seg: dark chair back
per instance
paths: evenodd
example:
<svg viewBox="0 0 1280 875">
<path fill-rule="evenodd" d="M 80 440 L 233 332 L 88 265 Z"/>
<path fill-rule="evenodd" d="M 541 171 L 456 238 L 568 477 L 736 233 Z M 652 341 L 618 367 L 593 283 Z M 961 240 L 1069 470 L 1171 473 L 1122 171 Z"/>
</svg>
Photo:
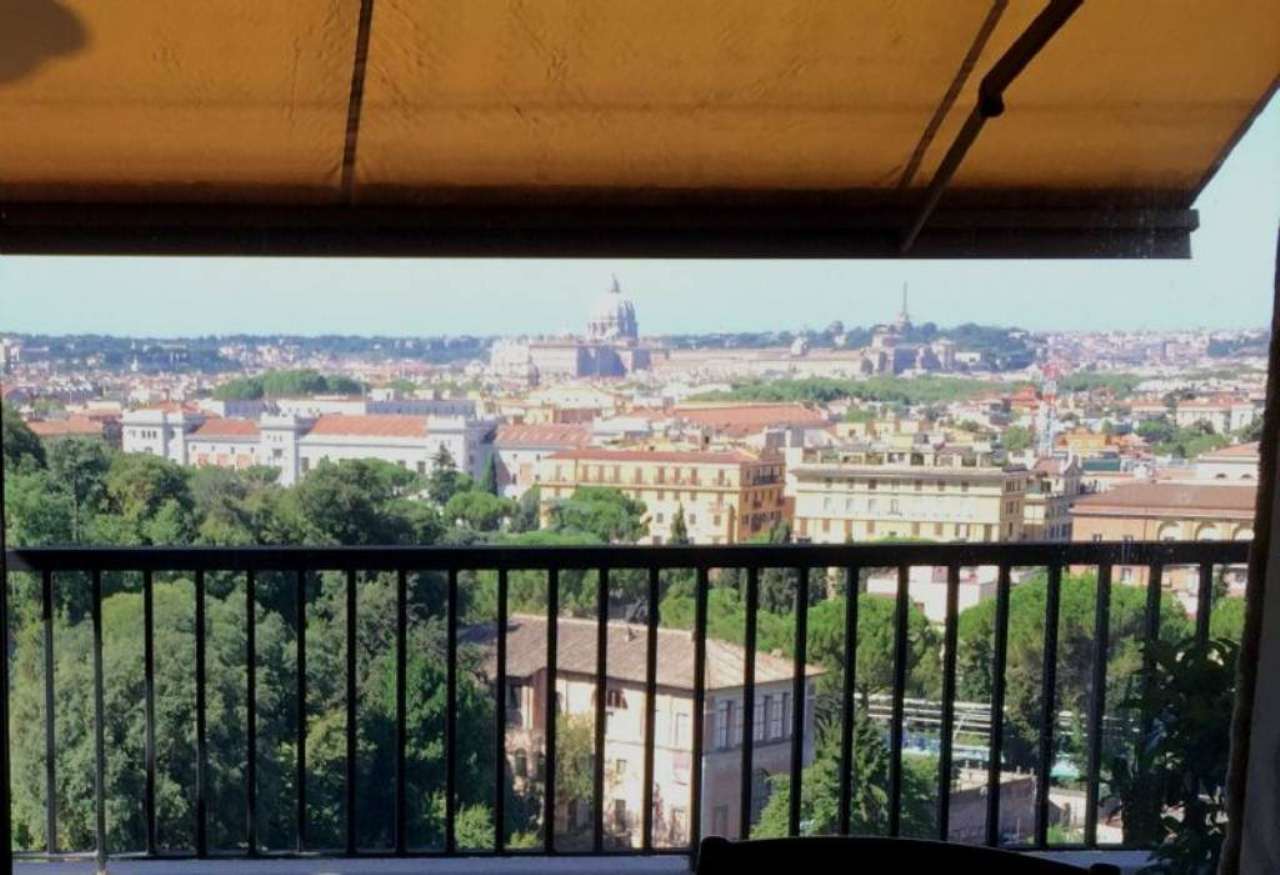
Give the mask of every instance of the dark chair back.
<svg viewBox="0 0 1280 875">
<path fill-rule="evenodd" d="M 773 872 L 782 875 L 828 875 L 860 873 L 896 875 L 973 873 L 977 875 L 1078 875 L 1085 870 L 1069 864 L 1021 853 L 973 845 L 901 838 L 861 837 L 810 837 L 731 842 L 721 837 L 708 837 L 701 843 L 696 868 L 697 875 L 736 875 L 748 872 Z M 1095 875 L 1120 875 L 1119 867 L 1099 862 L 1086 870 Z"/>
</svg>

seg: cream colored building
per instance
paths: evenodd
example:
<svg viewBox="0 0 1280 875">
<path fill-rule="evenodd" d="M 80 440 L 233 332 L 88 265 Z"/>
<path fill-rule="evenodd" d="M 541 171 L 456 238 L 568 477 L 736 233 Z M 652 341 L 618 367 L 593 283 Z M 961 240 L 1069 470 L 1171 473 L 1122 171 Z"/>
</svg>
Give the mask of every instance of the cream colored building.
<svg viewBox="0 0 1280 875">
<path fill-rule="evenodd" d="M 784 487 L 784 460 L 777 454 L 756 455 L 742 450 L 708 451 L 585 448 L 548 455 L 538 463 L 544 524 L 557 500 L 570 498 L 579 486 L 612 487 L 647 505 L 648 543 L 663 544 L 669 539 L 673 521 L 682 508 L 689 536 L 695 544 L 733 544 L 767 532 L 773 526 L 788 519 Z"/>
<path fill-rule="evenodd" d="M 1072 457 L 1067 459 L 1040 459 L 1029 472 L 1024 507 L 1023 539 L 1030 541 L 1071 541 L 1071 502 L 1082 493 L 1082 469 L 1077 459 Z"/>
<path fill-rule="evenodd" d="M 611 847 L 641 847 L 643 819 L 647 641 L 645 624 L 609 622 L 606 647 L 605 828 Z M 659 846 L 681 846 L 689 840 L 690 782 L 693 762 L 694 642 L 688 630 L 658 629 L 654 731 L 654 843 Z M 737 837 L 741 797 L 741 749 L 744 729 L 743 648 L 731 642 L 707 639 L 704 718 L 702 834 Z M 507 760 L 518 792 L 540 783 L 545 775 L 546 684 L 546 618 L 541 616 L 514 615 L 507 629 Z M 788 773 L 792 748 L 794 664 L 787 658 L 756 652 L 753 718 L 753 820 L 769 798 L 768 776 Z M 556 700 L 559 714 L 594 727 L 596 700 L 596 620 L 561 618 L 557 624 Z M 592 799 L 565 799 L 558 792 L 557 831 L 565 847 L 573 848 L 574 837 L 591 840 Z M 805 765 L 813 758 L 813 705 L 820 668 L 808 665 L 801 754 Z M 466 640 L 486 648 L 493 674 L 493 626 L 483 626 L 465 633 Z"/>
<path fill-rule="evenodd" d="M 896 538 L 917 538 L 936 541 L 1016 541 L 1022 538 L 1025 493 L 1028 475 L 1024 467 L 999 464 L 992 455 L 972 448 L 953 448 L 918 445 L 907 448 L 865 443 L 838 449 L 796 451 L 787 469 L 794 495 L 795 535 L 800 539 L 816 543 L 841 543 Z"/>
</svg>

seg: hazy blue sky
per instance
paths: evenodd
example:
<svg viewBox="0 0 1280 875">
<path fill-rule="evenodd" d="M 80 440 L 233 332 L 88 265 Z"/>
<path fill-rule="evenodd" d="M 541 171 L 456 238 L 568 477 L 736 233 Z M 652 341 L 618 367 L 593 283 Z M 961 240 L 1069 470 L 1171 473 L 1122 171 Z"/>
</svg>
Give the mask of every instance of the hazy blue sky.
<svg viewBox="0 0 1280 875">
<path fill-rule="evenodd" d="M 216 333 L 333 333 L 415 335 L 462 333 L 544 333 L 582 330 L 588 309 L 615 273 L 636 304 L 642 333 L 820 327 L 837 318 L 852 326 L 888 320 L 897 312 L 902 282 L 909 282 L 912 318 L 949 325 L 964 321 L 1014 324 L 1034 329 L 1233 327 L 1262 326 L 1269 321 L 1277 228 L 1280 223 L 1280 100 L 1273 100 L 1199 200 L 1201 227 L 1192 237 L 1193 259 L 1180 261 L 918 261 L 406 260 L 223 258 L 0 258 L 0 330 L 57 333 L 90 332 L 168 336 Z"/>
</svg>

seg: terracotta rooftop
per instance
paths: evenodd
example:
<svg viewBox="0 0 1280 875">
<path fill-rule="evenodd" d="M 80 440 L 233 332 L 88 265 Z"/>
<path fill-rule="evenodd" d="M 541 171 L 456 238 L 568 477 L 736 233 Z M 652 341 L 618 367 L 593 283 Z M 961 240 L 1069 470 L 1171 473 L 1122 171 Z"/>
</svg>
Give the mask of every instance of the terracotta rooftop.
<svg viewBox="0 0 1280 875">
<path fill-rule="evenodd" d="M 622 450 L 599 448 L 583 448 L 558 452 L 549 457 L 553 459 L 574 460 L 690 464 L 738 464 L 751 463 L 759 461 L 756 457 L 742 451 L 694 451 Z"/>
<path fill-rule="evenodd" d="M 590 430 L 581 425 L 565 424 L 505 424 L 498 427 L 495 444 L 510 446 L 525 445 L 536 446 L 584 447 L 590 442 Z"/>
<path fill-rule="evenodd" d="M 646 624 L 611 621 L 608 625 L 606 660 L 607 675 L 613 679 L 643 684 L 646 678 Z M 546 667 L 546 617 L 527 615 L 515 615 L 509 618 L 507 637 L 508 676 L 527 677 Z M 594 675 L 596 671 L 596 645 L 597 625 L 595 619 L 561 618 L 557 625 L 557 671 L 584 675 Z M 658 634 L 656 679 L 661 687 L 693 690 L 694 641 L 690 631 L 659 627 Z M 706 653 L 706 690 L 742 687 L 745 648 L 734 643 L 708 638 Z M 757 651 L 755 674 L 757 684 L 793 680 L 794 665 L 791 659 Z M 496 629 L 492 624 L 469 628 L 462 635 L 463 640 L 487 647 L 488 669 L 492 674 Z M 822 667 L 810 665 L 805 668 L 808 677 L 823 674 Z"/>
<path fill-rule="evenodd" d="M 1114 514 L 1144 510 L 1154 513 L 1167 513 L 1225 514 L 1253 518 L 1256 500 L 1256 486 L 1201 484 L 1185 482 L 1160 482 L 1119 485 L 1108 491 L 1082 497 L 1073 502 L 1072 513 L 1109 513 Z"/>
<path fill-rule="evenodd" d="M 256 437 L 260 434 L 258 425 L 255 421 L 247 419 L 214 417 L 208 420 L 201 425 L 192 433 L 192 437 L 201 438 Z"/>
<path fill-rule="evenodd" d="M 428 417 L 423 416 L 390 414 L 372 415 L 356 415 L 329 414 L 318 417 L 308 434 L 314 435 L 386 437 L 409 438 L 426 437 Z"/>
<path fill-rule="evenodd" d="M 42 438 L 50 438 L 72 436 L 84 436 L 101 437 L 103 433 L 103 426 L 102 422 L 79 416 L 74 416 L 66 419 L 29 421 L 27 425 L 36 436 Z"/>
<path fill-rule="evenodd" d="M 728 405 L 708 404 L 704 405 L 680 405 L 675 410 L 676 415 L 692 422 L 734 434 L 744 434 L 771 427 L 792 426 L 824 427 L 828 424 L 826 416 L 801 404 L 762 404 Z"/>
<path fill-rule="evenodd" d="M 1260 454 L 1259 450 L 1260 442 L 1256 441 L 1224 447 L 1207 453 L 1200 457 L 1201 461 L 1221 457 L 1234 458 L 1245 458 L 1258 457 Z"/>
</svg>

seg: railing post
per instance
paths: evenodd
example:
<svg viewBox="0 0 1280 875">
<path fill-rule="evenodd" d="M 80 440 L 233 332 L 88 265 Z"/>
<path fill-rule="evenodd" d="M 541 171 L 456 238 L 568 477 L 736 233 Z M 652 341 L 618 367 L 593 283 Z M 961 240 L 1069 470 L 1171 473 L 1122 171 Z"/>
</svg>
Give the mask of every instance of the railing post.
<svg viewBox="0 0 1280 875">
<path fill-rule="evenodd" d="M 604 790 L 605 753 L 606 734 L 608 615 L 608 569 L 603 567 L 599 571 L 597 591 L 597 635 L 596 639 L 597 655 L 595 683 L 596 691 L 594 736 L 593 789 L 594 802 L 593 835 L 593 848 L 596 853 L 602 852 L 604 844 L 605 797 Z"/>
<path fill-rule="evenodd" d="M 106 875 L 107 849 L 105 819 L 105 722 L 101 571 L 94 569 L 91 573 L 92 626 L 93 646 L 93 668 L 95 735 L 95 770 L 94 774 L 96 862 L 98 872 Z"/>
<path fill-rule="evenodd" d="M 938 799 L 938 833 L 940 841 L 949 841 L 950 804 L 952 777 L 954 720 L 956 691 L 959 567 L 955 562 L 947 566 L 947 579 L 944 638 L 942 704 Z"/>
<path fill-rule="evenodd" d="M 407 715 L 407 572 L 403 569 L 398 569 L 396 583 L 395 698 L 396 747 L 395 754 L 395 823 L 394 830 L 396 855 L 404 855 L 407 851 L 407 821 L 406 764 Z"/>
<path fill-rule="evenodd" d="M 358 754 L 357 737 L 358 729 L 357 706 L 357 583 L 355 570 L 348 570 L 346 577 L 345 599 L 346 603 L 345 616 L 345 694 L 346 728 L 345 783 L 345 830 L 346 852 L 348 856 L 355 856 L 358 850 L 358 817 L 357 810 Z"/>
<path fill-rule="evenodd" d="M 739 839 L 749 839 L 752 823 L 752 796 L 755 669 L 757 641 L 758 585 L 759 568 L 752 566 L 747 569 L 746 615 L 745 619 L 744 694 L 742 709 L 743 731 L 741 754 L 740 820 Z"/>
<path fill-rule="evenodd" d="M 505 853 L 505 831 L 506 823 L 505 804 L 506 798 L 505 789 L 507 711 L 507 677 L 506 673 L 508 612 L 508 569 L 502 568 L 497 571 L 496 665 L 495 779 L 494 816 L 495 838 L 495 851 L 499 854 Z"/>
<path fill-rule="evenodd" d="M 246 842 L 248 856 L 256 856 L 258 848 L 257 827 L 257 704 L 256 667 L 257 656 L 256 645 L 256 575 L 252 569 L 246 573 L 246 768 L 245 776 L 246 789 Z"/>
<path fill-rule="evenodd" d="M 1101 762 L 1104 750 L 1104 725 L 1108 650 L 1109 646 L 1109 616 L 1112 566 L 1104 563 L 1098 569 L 1094 627 L 1094 646 L 1088 730 L 1088 760 L 1087 764 L 1084 839 L 1086 846 L 1097 847 L 1097 820 L 1100 791 Z"/>
<path fill-rule="evenodd" d="M 156 753 L 155 681 L 154 672 L 154 584 L 152 572 L 148 570 L 143 572 L 144 646 L 144 675 L 145 745 L 144 756 L 146 769 L 144 795 L 144 803 L 146 822 L 146 854 L 153 856 L 157 854 L 156 781 L 157 760 Z"/>
<path fill-rule="evenodd" d="M 548 570 L 547 583 L 547 650 L 546 687 L 544 691 L 544 729 L 546 752 L 545 756 L 543 829 L 544 837 L 544 852 L 552 855 L 555 851 L 555 832 L 556 722 L 558 717 L 556 679 L 557 675 L 558 599 L 558 569 L 554 567 Z"/>
<path fill-rule="evenodd" d="M 1061 565 L 1056 564 L 1048 566 L 1046 598 L 1046 622 L 1044 634 L 1041 699 L 1041 717 L 1039 755 L 1036 790 L 1035 844 L 1042 848 L 1047 846 L 1047 837 L 1049 813 L 1049 796 L 1055 744 L 1057 652 L 1060 598 Z"/>
<path fill-rule="evenodd" d="M 706 567 L 698 567 L 696 574 L 694 636 L 695 652 L 693 669 L 694 679 L 693 728 L 690 785 L 690 843 L 696 858 L 702 832 L 702 790 L 703 772 L 702 767 L 705 708 L 705 682 L 708 574 Z"/>
<path fill-rule="evenodd" d="M 909 610 L 909 567 L 901 564 L 898 568 L 895 620 L 894 671 L 892 717 L 890 732 L 891 749 L 889 766 L 888 821 L 888 834 L 892 837 L 899 837 L 901 822 L 902 774 L 904 702 L 908 652 Z"/>
<path fill-rule="evenodd" d="M 208 854 L 207 835 L 207 748 L 206 725 L 207 694 L 206 689 L 206 654 L 205 573 L 203 569 L 195 571 L 195 614 L 194 618 L 195 632 L 195 708 L 197 760 L 196 767 L 195 855 L 202 858 Z"/>
<path fill-rule="evenodd" d="M 788 833 L 793 836 L 799 835 L 802 798 L 802 776 L 805 736 L 807 637 L 807 622 L 809 570 L 807 566 L 796 569 L 797 579 L 795 614 L 795 652 L 793 682 L 792 743 L 791 748 L 789 811 Z"/>
<path fill-rule="evenodd" d="M 856 567 L 849 567 L 846 571 L 846 604 L 844 634 L 845 642 L 845 655 L 842 709 L 841 763 L 839 813 L 839 831 L 843 836 L 851 833 L 851 800 L 854 762 L 853 735 L 855 715 L 857 630 L 859 583 L 860 570 Z"/>
<path fill-rule="evenodd" d="M 1001 564 L 998 570 L 993 653 L 988 771 L 987 786 L 986 845 L 994 847 L 1000 844 L 1000 819 L 1001 767 L 1004 727 L 1004 713 L 1011 577 L 1009 565 Z"/>
<path fill-rule="evenodd" d="M 649 567 L 649 578 L 646 623 L 645 713 L 643 781 L 642 844 L 644 851 L 653 850 L 654 802 L 653 793 L 656 734 L 655 724 L 656 700 L 657 635 L 659 603 L 660 572 L 657 565 Z"/>
<path fill-rule="evenodd" d="M 306 639 L 306 570 L 299 567 L 297 571 L 295 608 L 296 652 L 296 705 L 295 746 L 296 826 L 295 848 L 297 853 L 304 853 L 306 849 L 307 816 L 306 757 L 307 720 L 306 708 L 307 686 Z"/>
<path fill-rule="evenodd" d="M 46 846 L 48 854 L 53 855 L 57 853 L 57 832 L 56 805 L 57 801 L 54 685 L 55 681 L 53 584 L 51 571 L 47 569 L 41 573 L 41 600 L 44 648 L 45 755 L 46 811 Z"/>
</svg>

